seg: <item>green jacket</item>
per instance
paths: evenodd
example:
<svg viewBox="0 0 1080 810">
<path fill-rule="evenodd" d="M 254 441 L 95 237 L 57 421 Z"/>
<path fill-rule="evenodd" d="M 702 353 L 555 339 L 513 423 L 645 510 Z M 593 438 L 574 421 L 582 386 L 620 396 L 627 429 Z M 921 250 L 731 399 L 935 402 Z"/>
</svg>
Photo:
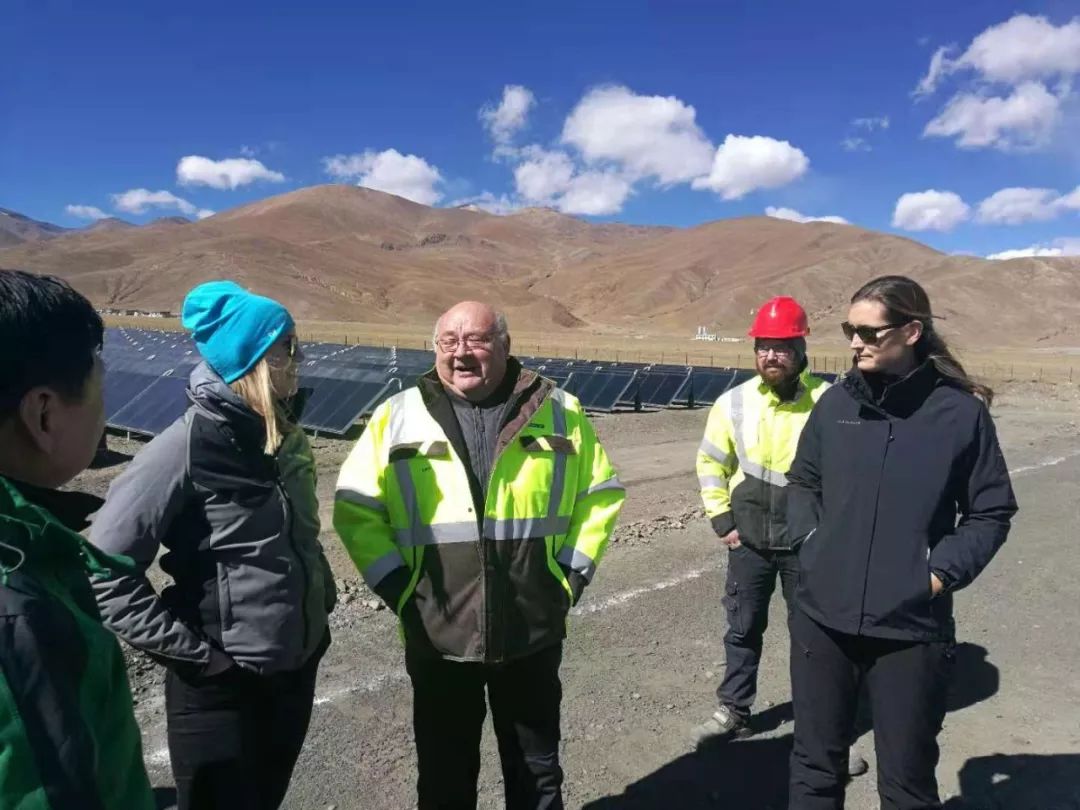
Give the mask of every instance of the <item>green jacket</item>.
<svg viewBox="0 0 1080 810">
<path fill-rule="evenodd" d="M 142 760 L 140 733 L 134 718 L 131 695 L 120 647 L 114 637 L 102 626 L 87 574 L 123 568 L 129 562 L 104 555 L 85 542 L 77 532 L 98 500 L 88 496 L 40 490 L 0 477 L 0 809 L 18 810 L 152 810 L 155 805 Z"/>
</svg>

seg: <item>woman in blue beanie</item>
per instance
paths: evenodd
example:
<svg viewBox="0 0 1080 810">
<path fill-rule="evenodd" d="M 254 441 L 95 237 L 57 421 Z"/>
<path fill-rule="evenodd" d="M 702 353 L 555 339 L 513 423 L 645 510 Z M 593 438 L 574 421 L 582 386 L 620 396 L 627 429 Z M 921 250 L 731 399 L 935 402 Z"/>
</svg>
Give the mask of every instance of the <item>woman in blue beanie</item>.
<svg viewBox="0 0 1080 810">
<path fill-rule="evenodd" d="M 144 448 L 112 486 L 92 528 L 91 541 L 101 549 L 133 559 L 136 572 L 96 580 L 95 593 L 104 622 L 123 639 L 161 662 L 167 670 L 165 691 L 169 749 L 181 810 L 270 810 L 280 807 L 308 728 L 319 661 L 330 642 L 327 617 L 335 602 L 335 583 L 318 539 L 320 527 L 314 459 L 306 437 L 291 415 L 287 404 L 297 391 L 300 353 L 292 317 L 280 303 L 251 293 L 232 282 L 218 281 L 198 285 L 184 300 L 182 318 L 204 360 L 190 376 L 188 412 Z M 157 594 L 144 574 L 164 545 L 161 567 L 175 583 Z"/>
</svg>

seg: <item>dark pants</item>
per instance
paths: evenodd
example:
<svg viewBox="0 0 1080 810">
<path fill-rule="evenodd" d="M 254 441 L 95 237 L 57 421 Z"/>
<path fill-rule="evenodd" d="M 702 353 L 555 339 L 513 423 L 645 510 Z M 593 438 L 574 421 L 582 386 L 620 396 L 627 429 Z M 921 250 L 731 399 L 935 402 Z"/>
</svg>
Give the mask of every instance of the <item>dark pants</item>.
<svg viewBox="0 0 1080 810">
<path fill-rule="evenodd" d="M 507 810 L 563 810 L 561 789 L 563 775 L 559 762 L 561 685 L 558 674 L 562 652 L 561 643 L 503 665 L 455 662 L 407 654 L 405 659 L 414 690 L 414 730 L 417 749 L 419 810 L 473 810 L 477 804 L 477 783 L 480 767 L 480 744 L 486 711 L 485 686 L 492 713 L 504 778 Z"/>
<path fill-rule="evenodd" d="M 818 624 L 797 608 L 791 614 L 791 672 L 795 725 L 790 777 L 789 810 L 836 810 L 843 809 L 848 761 L 848 746 L 852 738 L 860 687 L 865 683 L 871 704 L 878 769 L 878 791 L 882 810 L 922 810 L 941 807 L 935 773 L 939 752 L 936 740 L 944 719 L 953 652 L 952 641 L 904 642 L 837 633 Z"/>
<path fill-rule="evenodd" d="M 301 670 L 264 676 L 237 669 L 209 678 L 186 678 L 169 671 L 165 683 L 169 749 L 177 792 L 177 810 L 276 810 L 282 803 L 307 732 L 313 704 L 318 663 L 325 645 Z"/>
<path fill-rule="evenodd" d="M 762 652 L 764 634 L 768 624 L 769 606 L 778 575 L 784 597 L 790 608 L 798 574 L 798 560 L 796 552 L 780 550 L 759 550 L 742 545 L 728 552 L 728 571 L 723 602 L 727 612 L 728 628 L 724 638 L 726 661 L 725 677 L 717 691 L 718 701 L 747 719 L 756 695 L 758 670 Z"/>
</svg>

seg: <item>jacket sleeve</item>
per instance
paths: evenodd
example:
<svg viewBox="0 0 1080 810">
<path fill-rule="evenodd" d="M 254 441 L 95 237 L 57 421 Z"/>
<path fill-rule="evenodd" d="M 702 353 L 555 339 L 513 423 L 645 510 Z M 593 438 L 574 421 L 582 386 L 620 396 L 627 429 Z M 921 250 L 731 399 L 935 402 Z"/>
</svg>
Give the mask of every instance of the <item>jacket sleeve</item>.
<svg viewBox="0 0 1080 810">
<path fill-rule="evenodd" d="M 0 749 L 0 796 L 13 800 L 19 807 L 85 808 L 89 810 L 105 810 L 99 794 L 96 777 L 97 747 L 79 705 L 79 683 L 69 656 L 72 652 L 64 642 L 67 635 L 55 616 L 56 610 L 40 604 L 26 614 L 0 618 Z M 19 802 L 34 795 L 41 795 L 41 804 Z"/>
<path fill-rule="evenodd" d="M 387 455 L 382 440 L 389 417 L 389 403 L 383 403 L 375 412 L 341 469 L 337 484 L 333 517 L 334 526 L 346 550 L 368 586 L 395 612 L 408 583 L 406 564 L 397 545 L 386 502 Z"/>
<path fill-rule="evenodd" d="M 818 528 L 821 514 L 821 459 L 822 445 L 819 430 L 821 405 L 813 409 L 801 433 L 795 457 L 787 476 L 787 522 L 789 535 L 792 541 L 792 547 L 797 547 L 803 542 Z"/>
<path fill-rule="evenodd" d="M 723 400 L 718 400 L 710 410 L 704 435 L 698 450 L 696 460 L 696 469 L 705 512 L 718 536 L 729 534 L 736 526 L 731 506 L 729 481 L 738 468 L 738 464 L 730 418 L 726 412 Z"/>
<path fill-rule="evenodd" d="M 930 554 L 930 569 L 945 573 L 950 590 L 957 590 L 970 584 L 989 563 L 1006 539 L 1010 529 L 1012 517 L 1018 509 L 1006 464 L 998 442 L 995 427 L 987 409 L 983 405 L 979 410 L 976 434 L 967 454 L 965 475 L 956 497 L 960 519 L 954 531 L 940 540 Z"/>
<path fill-rule="evenodd" d="M 213 662 L 215 668 L 222 666 L 223 652 L 212 646 L 207 639 L 175 617 L 160 601 L 145 573 L 155 559 L 162 543 L 168 538 L 170 526 L 192 493 L 187 470 L 187 424 L 179 421 L 149 443 L 111 485 L 105 504 L 94 518 L 89 537 L 91 543 L 108 554 L 125 556 L 134 563 L 134 571 L 95 575 L 92 586 L 105 625 L 132 646 L 157 658 L 167 665 L 180 663 L 205 668 Z"/>
<path fill-rule="evenodd" d="M 609 541 L 625 499 L 625 488 L 621 483 L 587 416 L 582 411 L 580 425 L 580 445 L 572 461 L 578 465 L 577 475 L 578 487 L 565 540 L 556 557 L 557 562 L 571 571 L 570 578 L 576 601 L 584 587 L 592 578 Z"/>
</svg>

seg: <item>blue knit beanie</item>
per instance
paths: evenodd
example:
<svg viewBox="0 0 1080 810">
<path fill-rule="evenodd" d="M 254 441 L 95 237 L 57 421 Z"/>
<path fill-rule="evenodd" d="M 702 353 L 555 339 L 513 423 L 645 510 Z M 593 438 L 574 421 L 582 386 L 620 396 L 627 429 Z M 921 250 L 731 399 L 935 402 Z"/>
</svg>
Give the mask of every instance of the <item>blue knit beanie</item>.
<svg viewBox="0 0 1080 810">
<path fill-rule="evenodd" d="M 197 286 L 188 293 L 182 308 L 182 326 L 191 331 L 199 352 L 214 371 L 228 383 L 232 383 L 250 371 L 277 340 L 295 325 L 288 311 L 278 302 L 249 292 L 232 281 L 212 281 Z"/>
</svg>

